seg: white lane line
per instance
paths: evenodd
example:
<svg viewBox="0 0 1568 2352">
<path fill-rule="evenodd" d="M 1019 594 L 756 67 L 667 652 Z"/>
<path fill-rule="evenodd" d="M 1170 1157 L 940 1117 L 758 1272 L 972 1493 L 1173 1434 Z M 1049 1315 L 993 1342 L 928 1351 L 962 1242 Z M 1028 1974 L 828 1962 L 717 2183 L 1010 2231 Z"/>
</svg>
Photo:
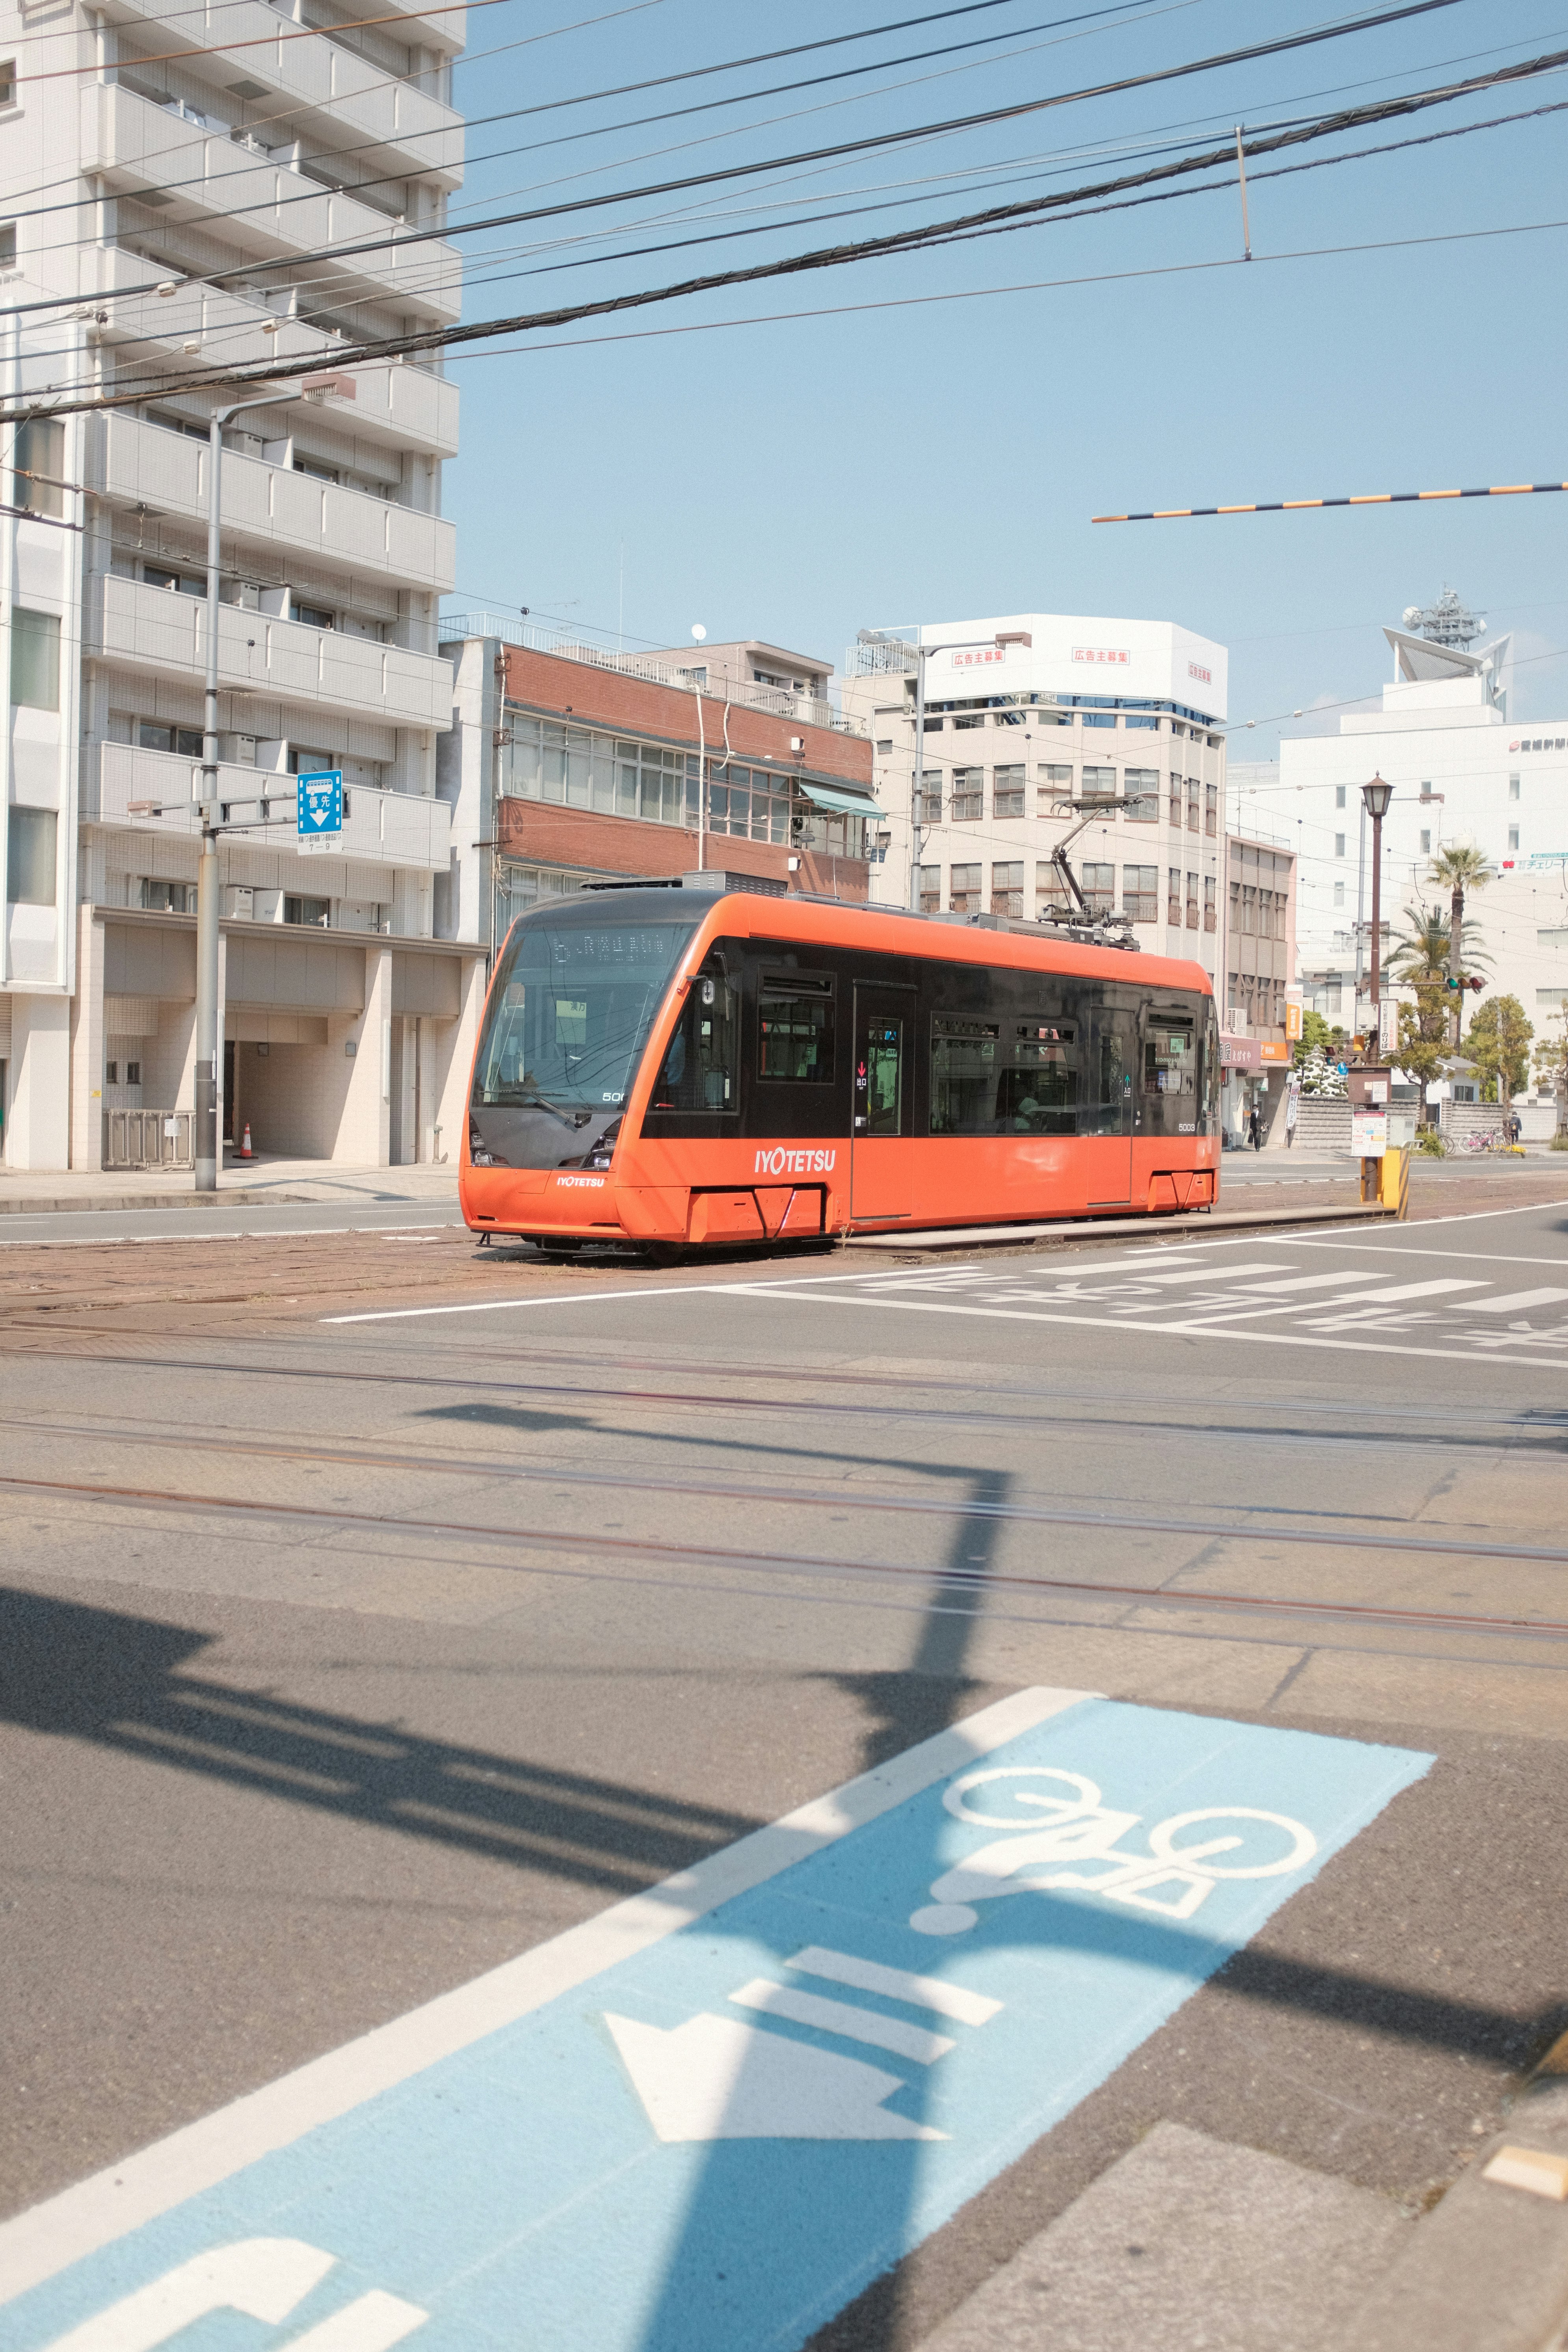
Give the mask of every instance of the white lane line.
<svg viewBox="0 0 1568 2352">
<path fill-rule="evenodd" d="M 319 1318 L 322 1325 L 349 1325 L 486 1312 L 514 1308 L 689 1294 L 693 1292 L 730 1287 L 721 1284 L 688 1284 L 610 1291 L 583 1291 L 543 1297 L 507 1298 L 413 1309 L 378 1311 Z"/>
<path fill-rule="evenodd" d="M 1037 1725 L 1099 1693 L 1037 1686 L 1012 1695 L 651 1888 L 210 2115 L 0 2225 L 0 2303 L 9 2300 L 312 2131 L 587 1981 L 619 1960 L 649 1948 L 736 1895 L 754 1888 Z"/>
<path fill-rule="evenodd" d="M 809 1947 L 793 1956 L 785 1965 L 794 1970 L 899 2000 L 971 2025 L 983 2025 L 999 2013 L 1004 2004 L 990 1997 L 946 1981 L 918 1975 L 825 1948 Z"/>
<path fill-rule="evenodd" d="M 957 2047 L 952 2038 L 843 2002 L 758 1978 L 727 1996 L 735 2005 L 885 2049 L 928 2066 Z"/>
<path fill-rule="evenodd" d="M 1454 1250 L 1426 1250 L 1415 1245 L 1377 1244 L 1341 1239 L 1327 1241 L 1315 1237 L 1292 1237 L 1292 1245 L 1310 1249 L 1331 1247 L 1363 1254 L 1390 1255 L 1398 1257 L 1433 1256 L 1448 1262 L 1486 1263 L 1520 1266 L 1548 1265 L 1562 1271 L 1568 1261 L 1568 1253 L 1540 1258 L 1522 1255 L 1481 1252 L 1461 1247 Z"/>
<path fill-rule="evenodd" d="M 347 1224 L 319 1228 L 289 1227 L 238 1230 L 208 1230 L 174 1234 L 103 1234 L 17 1236 L 0 1233 L 0 1247 L 64 1248 L 86 1246 L 100 1247 L 232 1242 L 238 1240 L 290 1240 L 295 1238 L 356 1235 L 399 1238 L 404 1235 L 461 1229 L 462 1221 L 455 1218 L 429 1226 L 364 1227 Z"/>
<path fill-rule="evenodd" d="M 1568 1287 L 1542 1287 L 1482 1301 L 1469 1300 L 1458 1302 L 1459 1311 L 1492 1314 L 1510 1314 L 1522 1312 L 1527 1309 L 1568 1299 Z"/>
<path fill-rule="evenodd" d="M 1339 1271 L 1312 1275 L 1298 1275 L 1247 1284 L 1246 1288 L 1250 1292 L 1260 1295 L 1288 1294 L 1343 1285 L 1353 1278 L 1353 1271 L 1350 1273 Z M 1384 1278 L 1372 1276 L 1373 1280 Z"/>
<path fill-rule="evenodd" d="M 1466 1357 L 1452 1347 L 1436 1348 L 1310 1337 L 1300 1332 L 1243 1332 L 1231 1324 L 1211 1325 L 1198 1320 L 1165 1323 L 1131 1322 L 1124 1317 L 1078 1315 L 1028 1309 L 885 1298 L 878 1302 L 890 1310 L 1043 1323 L 1131 1334 L 1207 1338 L 1258 1345 L 1426 1359 L 1446 1362 L 1512 1362 L 1568 1368 L 1568 1358 L 1550 1358 L 1533 1354 L 1505 1356 L 1489 1350 L 1485 1358 Z M 866 1302 L 829 1293 L 790 1293 L 790 1302 L 860 1307 Z M 716 1286 L 715 1295 L 768 1297 L 769 1285 Z"/>
</svg>

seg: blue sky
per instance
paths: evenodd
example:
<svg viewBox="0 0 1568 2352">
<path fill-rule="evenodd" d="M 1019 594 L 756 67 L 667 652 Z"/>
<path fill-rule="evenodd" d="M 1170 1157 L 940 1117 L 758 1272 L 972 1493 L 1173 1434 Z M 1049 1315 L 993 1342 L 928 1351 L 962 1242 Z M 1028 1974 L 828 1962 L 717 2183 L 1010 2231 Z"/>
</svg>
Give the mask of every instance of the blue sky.
<svg viewBox="0 0 1568 2352">
<path fill-rule="evenodd" d="M 1135 526 L 1093 526 L 1107 509 L 1568 478 L 1561 275 L 1568 227 L 1474 236 L 1565 217 L 1563 114 L 1279 179 L 1250 178 L 1252 265 L 1243 265 L 1237 189 L 700 297 L 523 339 L 450 362 L 464 394 L 463 457 L 447 470 L 446 506 L 459 526 L 459 607 L 519 608 L 613 637 L 623 612 L 626 645 L 758 635 L 837 660 L 858 625 L 1026 608 L 1172 617 L 1231 647 L 1232 723 L 1257 718 L 1232 757 L 1271 757 L 1278 715 L 1374 692 L 1391 667 L 1379 627 L 1448 583 L 1516 639 L 1515 717 L 1559 714 L 1568 695 L 1567 498 Z M 1338 20 L 1282 0 L 1154 0 L 1084 25 L 1080 0 L 1017 0 L 809 56 L 578 107 L 552 101 L 928 12 L 933 0 L 795 0 L 786 8 L 652 0 L 590 26 L 595 0 L 501 0 L 471 12 L 458 99 L 469 116 L 552 103 L 552 110 L 473 131 L 470 172 L 456 218 L 623 189 L 1080 88 Z M 1234 127 L 1313 117 L 1568 48 L 1568 0 L 1462 0 L 1420 17 L 1279 57 L 873 154 L 466 239 L 470 320 L 625 292 L 1139 169 L 1155 140 L 1180 152 L 1218 144 Z M 1563 70 L 1279 157 L 1285 163 L 1568 100 Z M 858 215 L 590 267 L 585 257 L 807 211 Z M 626 129 L 631 119 L 868 63 L 858 79 Z"/>
</svg>

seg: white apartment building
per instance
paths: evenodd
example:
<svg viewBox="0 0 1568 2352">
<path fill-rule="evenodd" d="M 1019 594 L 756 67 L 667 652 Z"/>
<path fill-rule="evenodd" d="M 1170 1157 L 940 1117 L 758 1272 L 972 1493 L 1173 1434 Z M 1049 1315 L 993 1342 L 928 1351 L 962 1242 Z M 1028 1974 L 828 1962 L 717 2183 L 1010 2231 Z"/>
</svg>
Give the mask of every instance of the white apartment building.
<svg viewBox="0 0 1568 2352">
<path fill-rule="evenodd" d="M 1226 648 L 1170 622 L 1026 613 L 933 624 L 898 633 L 933 648 L 926 659 L 926 719 L 921 761 L 920 906 L 927 911 L 988 912 L 1030 917 L 1060 899 L 1050 848 L 1078 819 L 1061 807 L 1067 801 L 1128 801 L 1079 834 L 1071 859 L 1091 908 L 1126 911 L 1148 950 L 1192 958 L 1222 977 Z M 846 715 L 864 719 L 873 739 L 875 796 L 886 814 L 870 889 L 876 902 L 910 904 L 911 796 L 914 789 L 915 657 L 898 645 L 858 643 L 848 650 L 842 692 Z M 1031 640 L 998 647 L 999 635 Z"/>
<path fill-rule="evenodd" d="M 1445 845 L 1469 841 L 1483 850 L 1497 868 L 1497 879 L 1468 902 L 1467 923 L 1482 936 L 1489 990 L 1516 995 L 1541 1033 L 1568 1001 L 1568 721 L 1518 723 L 1508 716 L 1508 638 L 1466 650 L 1390 627 L 1384 630 L 1395 667 L 1376 710 L 1346 712 L 1333 734 L 1283 739 L 1270 821 L 1300 835 L 1302 855 L 1298 939 L 1305 1002 L 1330 1018 L 1355 1026 L 1358 949 L 1364 1013 L 1370 965 L 1371 827 L 1363 816 L 1362 786 L 1377 773 L 1394 789 L 1383 828 L 1381 908 L 1384 959 L 1404 929 L 1406 906 L 1447 903 L 1447 894 L 1427 878 L 1431 860 Z"/>
<path fill-rule="evenodd" d="M 37 10 L 2 0 L 0 27 L 0 380 L 7 406 L 82 392 L 131 397 L 103 413 L 0 428 L 11 464 L 0 521 L 0 604 L 9 639 L 10 715 L 4 737 L 5 919 L 0 940 L 0 1110 L 8 1168 L 134 1164 L 186 1150 L 194 1090 L 196 824 L 205 664 L 209 415 L 248 387 L 201 393 L 187 379 L 201 367 L 319 357 L 315 393 L 289 382 L 225 431 L 219 791 L 236 827 L 222 836 L 223 1133 L 250 1127 L 258 1151 L 376 1163 L 453 1155 L 484 973 L 475 929 L 459 941 L 450 806 L 437 793 L 437 737 L 452 723 L 451 671 L 437 650 L 437 600 L 454 581 L 453 527 L 441 519 L 441 467 L 457 450 L 457 392 L 434 361 L 333 367 L 346 342 L 457 320 L 459 259 L 436 229 L 461 177 L 462 128 L 449 82 L 464 16 L 354 10 L 339 0 L 230 0 L 215 15 L 148 0 Z M 294 843 L 294 774 L 341 767 L 346 818 L 333 854 L 304 856 Z"/>
</svg>

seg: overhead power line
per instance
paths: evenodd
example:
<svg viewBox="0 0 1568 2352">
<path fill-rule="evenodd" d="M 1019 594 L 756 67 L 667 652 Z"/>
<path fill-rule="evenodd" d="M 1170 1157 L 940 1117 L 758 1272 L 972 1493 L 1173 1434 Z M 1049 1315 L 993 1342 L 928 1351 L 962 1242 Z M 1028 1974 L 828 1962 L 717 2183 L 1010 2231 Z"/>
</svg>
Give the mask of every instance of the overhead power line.
<svg viewBox="0 0 1568 2352">
<path fill-rule="evenodd" d="M 1462 488 L 1428 489 L 1405 493 L 1371 493 L 1100 515 L 1090 518 L 1092 523 L 1135 522 L 1156 520 L 1195 519 L 1242 514 L 1253 514 L 1542 494 L 1568 491 L 1568 480 Z"/>
<path fill-rule="evenodd" d="M 359 257 L 370 253 L 505 227 L 721 183 L 948 135 L 1270 57 L 1426 15 L 1458 5 L 1459 0 L 1402 0 L 1402 5 L 1179 64 L 1014 104 L 769 159 L 623 190 L 577 197 L 479 220 L 325 247 L 289 257 L 290 267 Z M 223 270 L 200 273 L 186 283 L 221 285 L 233 277 L 254 278 L 258 264 L 252 258 Z M 56 297 L 13 307 L 20 312 L 79 306 L 80 297 Z M 1493 80 L 1542 69 L 1539 65 L 1503 69 L 1499 75 L 1476 79 L 1470 88 L 1490 87 Z M 778 274 L 786 268 L 829 266 L 812 257 L 767 267 L 766 274 Z M 116 300 L 155 289 L 156 279 L 116 291 Z M 428 335 L 410 343 L 377 344 L 377 350 L 430 347 Z M 670 299 L 663 290 L 627 300 Z M 713 280 L 715 284 L 743 282 L 743 278 Z M 703 290 L 708 281 L 699 281 L 687 290 Z M 859 257 L 847 248 L 841 257 Z"/>
<path fill-rule="evenodd" d="M 614 314 L 700 293 L 881 257 L 1039 222 L 1076 205 L 1228 164 L 1236 159 L 1236 142 L 1105 182 L 806 254 L 583 303 L 347 346 L 331 354 L 331 365 L 340 369 L 438 347 L 445 349 Z M 1567 49 L 1523 67 L 1511 67 L 1441 89 L 1370 102 L 1284 131 L 1241 142 L 1245 154 L 1270 152 L 1450 101 L 1482 88 L 1568 65 Z M 256 368 L 240 366 L 181 374 L 171 383 L 192 392 L 237 382 L 262 383 L 321 372 L 326 362 L 319 353 Z M 145 382 L 115 394 L 67 401 L 37 402 L 19 415 L 122 405 L 146 397 L 157 385 Z"/>
</svg>

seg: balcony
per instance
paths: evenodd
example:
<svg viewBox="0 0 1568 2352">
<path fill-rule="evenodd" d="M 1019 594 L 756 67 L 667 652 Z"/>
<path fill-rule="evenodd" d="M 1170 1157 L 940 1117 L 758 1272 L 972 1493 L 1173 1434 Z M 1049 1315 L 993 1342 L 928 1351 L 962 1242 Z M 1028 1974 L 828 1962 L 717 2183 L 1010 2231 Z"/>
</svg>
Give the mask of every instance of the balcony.
<svg viewBox="0 0 1568 2352">
<path fill-rule="evenodd" d="M 219 675 L 221 688 L 306 705 L 321 703 L 388 725 L 441 730 L 451 725 L 451 666 L 441 657 L 226 605 L 220 615 Z M 205 601 L 114 575 L 95 575 L 88 583 L 82 651 L 118 664 L 188 681 L 205 671 Z"/>
<path fill-rule="evenodd" d="M 110 193 L 159 200 L 159 214 L 172 225 L 222 228 L 223 234 L 260 263 L 276 264 L 328 247 L 365 244 L 370 249 L 342 260 L 312 264 L 313 282 L 330 289 L 338 301 L 371 299 L 394 301 L 416 317 L 447 322 L 456 320 L 460 305 L 460 258 L 453 247 L 438 240 L 404 246 L 385 215 L 236 142 L 226 129 L 210 130 L 123 87 L 96 83 L 81 89 L 81 170 L 100 174 Z"/>
<path fill-rule="evenodd" d="M 157 30 L 153 47 L 162 54 L 186 45 L 208 54 L 226 89 L 238 78 L 265 84 L 268 99 L 282 95 L 329 118 L 336 130 L 352 131 L 355 142 L 374 140 L 383 152 L 374 159 L 374 169 L 400 169 L 452 188 L 461 184 L 463 122 L 457 111 L 405 80 L 391 79 L 374 63 L 321 35 L 313 40 L 296 37 L 302 27 L 264 0 L 227 0 L 204 22 L 199 11 L 171 19 L 157 0 L 122 0 L 123 13 L 140 15 Z M 445 30 L 419 37 L 430 47 L 449 47 L 452 35 Z M 291 111 L 289 119 L 303 138 L 310 131 Z M 259 99 L 252 102 L 268 115 L 276 109 Z M 233 47 L 208 48 L 216 40 Z"/>
<path fill-rule="evenodd" d="M 171 296 L 121 294 L 119 289 L 147 286 L 160 275 L 155 266 L 122 248 L 97 247 L 83 255 L 84 272 L 97 277 L 83 299 L 107 299 L 112 306 L 105 341 L 147 343 L 178 352 L 186 342 L 213 343 L 224 362 L 250 366 L 299 356 L 318 358 L 324 372 L 335 367 L 342 340 L 276 312 L 258 296 L 187 279 Z M 458 394 L 456 385 L 417 362 L 395 361 L 365 363 L 353 371 L 357 394 L 351 404 L 331 394 L 321 412 L 339 419 L 352 434 L 445 458 L 457 454 Z"/>
<path fill-rule="evenodd" d="M 450 590 L 455 572 L 455 526 L 443 519 L 248 457 L 226 452 L 222 471 L 225 552 L 233 553 L 245 542 L 280 551 L 296 550 L 315 563 L 336 564 L 402 586 L 437 593 Z M 88 487 L 122 505 L 138 505 L 205 523 L 208 451 L 200 441 L 121 413 L 109 415 L 89 438 Z"/>
<path fill-rule="evenodd" d="M 88 752 L 81 795 L 81 821 L 169 838 L 196 839 L 200 831 L 192 797 L 195 767 L 189 759 L 117 743 L 102 743 Z M 451 813 L 447 802 L 351 785 L 340 853 L 346 857 L 394 867 L 446 872 L 449 863 Z M 277 794 L 271 814 L 287 816 L 295 793 L 294 778 L 251 767 L 224 765 L 219 772 L 219 795 L 241 803 L 269 790 Z M 280 854 L 293 854 L 295 837 L 284 825 L 231 838 Z M 163 803 L 163 814 L 154 818 L 130 816 L 129 803 L 146 801 Z"/>
</svg>

